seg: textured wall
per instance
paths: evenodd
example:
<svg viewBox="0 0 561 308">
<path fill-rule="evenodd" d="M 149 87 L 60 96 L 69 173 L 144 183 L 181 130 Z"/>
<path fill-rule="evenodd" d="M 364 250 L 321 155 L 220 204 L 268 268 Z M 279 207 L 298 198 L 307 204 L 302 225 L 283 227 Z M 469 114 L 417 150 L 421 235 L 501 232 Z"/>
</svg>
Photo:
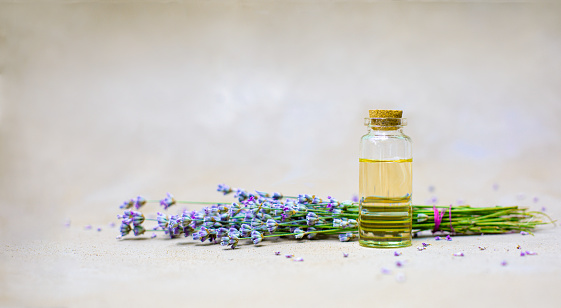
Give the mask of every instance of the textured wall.
<svg viewBox="0 0 561 308">
<path fill-rule="evenodd" d="M 38 235 L 36 229 L 61 224 L 69 217 L 76 224 L 104 224 L 117 213 L 116 206 L 126 198 L 139 194 L 160 199 L 167 190 L 184 199 L 222 200 L 213 192 L 217 183 L 293 194 L 307 192 L 347 199 L 358 190 L 358 146 L 368 108 L 401 108 L 411 124 L 405 130 L 414 140 L 414 202 L 421 203 L 431 196 L 426 187 L 433 185 L 442 204 L 461 199 L 473 204 L 514 203 L 530 204 L 531 197 L 560 198 L 561 135 L 561 5 L 556 3 L 497 1 L 470 2 L 332 1 L 194 1 L 171 3 L 93 2 L 0 3 L 0 234 L 39 238 L 58 232 L 52 228 Z M 495 198 L 481 197 L 481 191 L 489 191 L 494 182 L 501 186 Z M 515 200 L 518 193 L 527 194 L 525 200 Z"/>
</svg>

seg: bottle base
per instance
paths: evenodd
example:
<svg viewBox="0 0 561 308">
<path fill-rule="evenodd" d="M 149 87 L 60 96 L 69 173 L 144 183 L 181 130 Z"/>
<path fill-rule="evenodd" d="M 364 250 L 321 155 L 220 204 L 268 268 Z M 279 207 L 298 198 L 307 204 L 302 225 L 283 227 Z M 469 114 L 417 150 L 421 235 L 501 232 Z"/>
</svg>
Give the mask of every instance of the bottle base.
<svg viewBox="0 0 561 308">
<path fill-rule="evenodd" d="M 363 240 L 359 240 L 360 247 L 361 246 L 371 248 L 402 248 L 411 246 L 412 244 L 410 240 L 406 241 L 394 241 L 396 242 L 388 241 L 383 241 Z"/>
</svg>

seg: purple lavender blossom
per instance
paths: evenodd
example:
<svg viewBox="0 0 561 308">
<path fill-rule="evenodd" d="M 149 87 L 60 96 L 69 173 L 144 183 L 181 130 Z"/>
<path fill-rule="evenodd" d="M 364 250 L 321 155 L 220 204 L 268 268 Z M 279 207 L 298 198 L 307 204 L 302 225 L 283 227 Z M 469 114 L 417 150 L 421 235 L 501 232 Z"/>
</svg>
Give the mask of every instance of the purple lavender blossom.
<svg viewBox="0 0 561 308">
<path fill-rule="evenodd" d="M 459 253 L 454 253 L 453 256 L 464 257 L 464 253 L 462 252 L 457 252 Z"/>
<path fill-rule="evenodd" d="M 145 218 L 143 214 L 139 212 L 133 212 L 132 215 L 132 223 L 134 226 L 138 226 L 142 224 L 144 222 Z"/>
<path fill-rule="evenodd" d="M 423 247 L 427 247 L 431 244 L 423 243 L 425 242 L 422 243 Z"/>
<path fill-rule="evenodd" d="M 351 202 L 359 202 L 359 198 L 358 195 L 354 194 L 356 195 L 353 195 L 351 200 L 353 201 Z"/>
<path fill-rule="evenodd" d="M 123 223 L 122 223 L 120 227 L 121 236 L 124 236 L 128 234 L 132 230 L 130 226 L 130 225 Z"/>
<path fill-rule="evenodd" d="M 277 200 L 279 200 L 283 198 L 283 195 L 281 193 L 275 192 L 274 192 L 272 196 L 272 199 Z"/>
<path fill-rule="evenodd" d="M 135 225 L 133 231 L 135 236 L 138 236 L 144 234 L 146 230 L 141 226 L 139 225 L 136 226 Z"/>
<path fill-rule="evenodd" d="M 167 216 L 167 215 L 164 214 L 160 212 L 158 212 L 157 215 L 157 220 L 159 227 L 163 229 L 167 229 L 167 228 L 169 224 L 169 220 Z"/>
<path fill-rule="evenodd" d="M 92 226 L 91 225 L 87 225 L 83 228 L 86 230 L 91 230 L 92 228 Z"/>
<path fill-rule="evenodd" d="M 141 196 L 137 196 L 136 200 L 134 200 L 134 206 L 137 210 L 141 207 L 147 203 L 147 200 Z"/>
<path fill-rule="evenodd" d="M 533 199 L 533 202 L 536 203 L 540 200 L 539 199 L 536 195 Z"/>
<path fill-rule="evenodd" d="M 152 233 L 151 236 L 151 238 L 156 238 L 157 236 L 157 234 L 156 233 Z"/>
<path fill-rule="evenodd" d="M 233 191 L 228 185 L 223 184 L 219 184 L 217 190 L 218 192 L 222 192 L 225 196 Z"/>
<path fill-rule="evenodd" d="M 400 256 L 402 255 L 402 252 L 394 251 L 394 256 L 397 256 L 395 257 Z"/>
<path fill-rule="evenodd" d="M 266 222 L 267 229 L 269 233 L 273 233 L 277 228 L 278 227 L 278 223 L 273 219 L 268 219 Z"/>
<path fill-rule="evenodd" d="M 293 233 L 295 233 L 294 235 L 296 239 L 302 239 L 304 237 L 305 233 L 304 231 L 299 228 L 296 228 Z"/>
<path fill-rule="evenodd" d="M 295 258 L 292 260 L 298 262 L 302 262 L 305 260 L 301 257 L 297 257 L 299 258 Z"/>
<path fill-rule="evenodd" d="M 383 267 L 381 269 L 381 273 L 385 275 L 387 275 L 391 274 L 391 270 Z"/>
<path fill-rule="evenodd" d="M 263 239 L 263 235 L 259 232 L 255 230 L 251 232 L 251 237 L 254 244 L 256 245 L 262 241 Z"/>
<path fill-rule="evenodd" d="M 520 256 L 522 257 L 526 255 L 525 252 L 521 251 L 523 252 L 520 252 Z"/>
<path fill-rule="evenodd" d="M 270 197 L 269 193 L 255 190 L 256 193 L 261 197 L 266 198 Z"/>
<path fill-rule="evenodd" d="M 343 257 L 346 258 L 349 256 L 349 253 L 343 252 Z"/>
<path fill-rule="evenodd" d="M 521 231 L 520 234 L 523 235 L 528 235 L 529 233 L 525 231 Z"/>
<path fill-rule="evenodd" d="M 102 229 L 103 228 L 99 227 L 97 229 L 98 232 L 102 231 Z"/>
<path fill-rule="evenodd" d="M 447 235 L 446 237 L 446 241 L 452 241 L 452 239 L 450 235 Z"/>
<path fill-rule="evenodd" d="M 532 251 L 525 251 L 526 255 L 537 255 L 537 253 Z"/>
<path fill-rule="evenodd" d="M 441 240 L 440 236 L 436 236 L 434 239 L 437 241 Z"/>
<path fill-rule="evenodd" d="M 134 205 L 135 201 L 132 199 L 124 201 L 120 206 L 120 209 L 128 209 L 132 207 Z"/>
<path fill-rule="evenodd" d="M 396 261 L 396 266 L 398 267 L 402 267 L 403 265 L 404 264 L 400 261 Z"/>
<path fill-rule="evenodd" d="M 274 254 L 278 256 L 278 254 L 279 256 L 281 252 L 279 251 L 275 251 Z"/>
<path fill-rule="evenodd" d="M 110 222 L 109 225 L 110 228 L 114 228 L 116 226 L 115 222 Z"/>
<path fill-rule="evenodd" d="M 508 264 L 506 260 L 504 260 L 501 262 L 501 266 L 506 266 Z"/>
<path fill-rule="evenodd" d="M 313 240 L 318 234 L 314 231 L 318 231 L 315 229 L 317 228 L 311 227 L 306 230 L 306 236 L 309 240 Z"/>
<path fill-rule="evenodd" d="M 307 223 L 308 226 L 312 226 L 316 224 L 319 220 L 319 218 L 317 214 L 313 212 L 309 212 L 306 217 Z"/>
<path fill-rule="evenodd" d="M 160 205 L 164 207 L 165 210 L 169 209 L 168 208 L 176 203 L 176 201 L 173 196 L 173 195 L 168 192 L 166 197 L 164 199 L 160 200 Z"/>
</svg>

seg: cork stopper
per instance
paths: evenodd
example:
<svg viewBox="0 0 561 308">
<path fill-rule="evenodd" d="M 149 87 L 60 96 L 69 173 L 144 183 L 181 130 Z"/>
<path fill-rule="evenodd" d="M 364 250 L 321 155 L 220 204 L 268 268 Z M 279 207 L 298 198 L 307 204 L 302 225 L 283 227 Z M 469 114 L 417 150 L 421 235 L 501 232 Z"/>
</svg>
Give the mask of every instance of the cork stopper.
<svg viewBox="0 0 561 308">
<path fill-rule="evenodd" d="M 370 126 L 373 126 L 380 130 L 397 130 L 402 124 L 401 120 L 403 111 L 401 110 L 369 110 Z"/>
<path fill-rule="evenodd" d="M 369 110 L 369 117 L 372 118 L 401 118 L 402 116 L 403 111 L 401 110 Z"/>
</svg>

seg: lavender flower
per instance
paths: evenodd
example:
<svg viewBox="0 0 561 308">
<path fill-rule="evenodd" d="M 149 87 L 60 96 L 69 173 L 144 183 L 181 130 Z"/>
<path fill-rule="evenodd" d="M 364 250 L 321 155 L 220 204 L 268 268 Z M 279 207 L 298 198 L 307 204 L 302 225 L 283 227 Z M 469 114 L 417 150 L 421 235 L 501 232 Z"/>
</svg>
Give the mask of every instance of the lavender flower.
<svg viewBox="0 0 561 308">
<path fill-rule="evenodd" d="M 441 240 L 440 236 L 436 236 L 434 239 L 437 241 Z"/>
<path fill-rule="evenodd" d="M 160 212 L 158 212 L 157 215 L 157 220 L 159 227 L 163 229 L 167 229 L 169 223 L 169 219 L 168 219 L 167 215 L 164 214 Z"/>
<path fill-rule="evenodd" d="M 446 237 L 446 241 L 452 241 L 452 239 L 450 235 L 447 235 Z"/>
<path fill-rule="evenodd" d="M 135 201 L 132 199 L 124 201 L 120 206 L 120 209 L 128 209 L 132 207 L 134 205 Z"/>
<path fill-rule="evenodd" d="M 349 256 L 349 253 L 347 253 L 343 252 L 343 257 L 346 258 Z"/>
<path fill-rule="evenodd" d="M 523 235 L 528 235 L 529 233 L 525 231 L 521 231 L 520 234 Z"/>
<path fill-rule="evenodd" d="M 222 237 L 221 240 L 220 245 L 225 246 L 229 245 L 230 238 L 225 236 L 226 237 Z"/>
<path fill-rule="evenodd" d="M 173 196 L 172 194 L 168 193 L 165 199 L 160 200 L 160 205 L 164 207 L 165 210 L 169 209 L 168 208 L 176 203 L 176 201 Z"/>
<path fill-rule="evenodd" d="M 279 251 L 275 251 L 274 254 L 276 255 L 280 255 L 281 252 Z"/>
<path fill-rule="evenodd" d="M 263 235 L 259 232 L 255 230 L 251 232 L 251 236 L 252 240 L 255 245 L 259 243 L 263 240 Z"/>
<path fill-rule="evenodd" d="M 404 264 L 400 261 L 396 261 L 396 266 L 398 267 L 402 267 L 403 265 Z"/>
<path fill-rule="evenodd" d="M 121 218 L 123 223 L 127 224 L 131 224 L 134 218 L 134 212 L 131 210 L 126 210 L 122 216 L 118 216 L 118 218 Z"/>
<path fill-rule="evenodd" d="M 283 195 L 277 192 L 274 192 L 272 196 L 272 199 L 277 200 L 278 200 L 282 199 Z"/>
<path fill-rule="evenodd" d="M 391 274 L 391 270 L 388 269 L 383 267 L 382 269 L 381 267 L 381 272 L 382 274 L 387 275 Z"/>
<path fill-rule="evenodd" d="M 142 224 L 144 222 L 145 218 L 143 214 L 139 212 L 133 212 L 132 219 L 132 223 L 134 226 L 138 226 Z"/>
<path fill-rule="evenodd" d="M 246 224 L 242 224 L 240 230 L 242 238 L 243 237 L 248 237 L 253 230 L 253 229 L 250 225 Z"/>
<path fill-rule="evenodd" d="M 234 248 L 238 245 L 239 241 L 239 238 L 235 236 L 231 236 L 233 237 L 230 237 L 229 243 L 228 243 L 232 249 L 236 249 Z"/>
<path fill-rule="evenodd" d="M 520 252 L 520 256 L 522 257 L 526 255 L 525 252 L 521 251 L 523 252 Z"/>
<path fill-rule="evenodd" d="M 395 257 L 400 256 L 403 254 L 401 252 L 395 251 L 394 252 L 394 256 L 397 256 Z"/>
<path fill-rule="evenodd" d="M 312 226 L 316 224 L 317 223 L 319 219 L 318 215 L 313 212 L 309 212 L 306 216 L 307 224 L 308 226 Z"/>
<path fill-rule="evenodd" d="M 232 228 L 229 229 L 228 233 L 228 237 L 233 237 L 238 238 L 241 234 L 237 229 L 232 227 Z"/>
<path fill-rule="evenodd" d="M 141 207 L 147 203 L 147 200 L 141 196 L 137 196 L 136 200 L 134 202 L 134 206 L 137 210 Z"/>
<path fill-rule="evenodd" d="M 237 197 L 239 201 L 242 202 L 250 197 L 249 196 L 249 195 L 245 190 L 241 189 L 237 189 L 235 195 L 236 199 Z"/>
<path fill-rule="evenodd" d="M 454 253 L 453 256 L 463 257 L 464 255 L 464 253 L 462 252 L 458 252 L 460 253 Z"/>
<path fill-rule="evenodd" d="M 501 262 L 501 266 L 506 266 L 508 264 L 506 260 L 504 260 Z"/>
<path fill-rule="evenodd" d="M 225 196 L 233 191 L 228 185 L 223 184 L 219 184 L 217 190 L 218 192 L 222 192 Z"/>
<path fill-rule="evenodd" d="M 267 198 L 270 196 L 269 193 L 255 190 L 256 192 L 260 197 Z"/>
<path fill-rule="evenodd" d="M 307 235 L 305 236 L 309 239 L 313 239 L 316 238 L 317 234 L 315 231 L 316 231 L 316 229 L 312 227 L 311 227 L 307 229 L 306 233 Z"/>
<path fill-rule="evenodd" d="M 297 257 L 299 258 L 294 258 L 293 261 L 298 262 L 302 262 L 305 260 L 301 257 Z"/>
<path fill-rule="evenodd" d="M 359 202 L 359 198 L 358 195 L 353 195 L 351 200 L 354 202 Z"/>
<path fill-rule="evenodd" d="M 156 233 L 152 233 L 151 236 L 151 238 L 156 238 L 157 237 Z"/>
<path fill-rule="evenodd" d="M 345 242 L 349 241 L 355 237 L 356 235 L 351 232 L 348 232 L 343 234 L 339 234 L 339 239 L 341 242 Z"/>
<path fill-rule="evenodd" d="M 423 243 L 425 242 L 422 243 L 423 247 L 427 247 L 431 244 Z"/>
<path fill-rule="evenodd" d="M 141 226 L 139 225 L 135 225 L 133 231 L 135 236 L 138 236 L 144 234 L 146 230 Z"/>
<path fill-rule="evenodd" d="M 268 219 L 266 222 L 266 226 L 269 233 L 273 233 L 277 228 L 278 227 L 278 223 L 273 219 Z"/>
<path fill-rule="evenodd" d="M 304 237 L 305 233 L 304 231 L 299 228 L 296 228 L 293 233 L 295 233 L 295 235 L 294 235 L 296 239 L 302 239 Z"/>
<path fill-rule="evenodd" d="M 525 251 L 526 255 L 537 255 L 537 253 L 532 251 L 526 251 L 526 253 Z"/>
<path fill-rule="evenodd" d="M 120 227 L 121 236 L 124 236 L 128 234 L 132 230 L 129 224 L 122 223 Z"/>
<path fill-rule="evenodd" d="M 219 238 L 225 237 L 228 233 L 228 229 L 227 229 L 223 227 L 216 229 L 216 236 Z"/>
</svg>

